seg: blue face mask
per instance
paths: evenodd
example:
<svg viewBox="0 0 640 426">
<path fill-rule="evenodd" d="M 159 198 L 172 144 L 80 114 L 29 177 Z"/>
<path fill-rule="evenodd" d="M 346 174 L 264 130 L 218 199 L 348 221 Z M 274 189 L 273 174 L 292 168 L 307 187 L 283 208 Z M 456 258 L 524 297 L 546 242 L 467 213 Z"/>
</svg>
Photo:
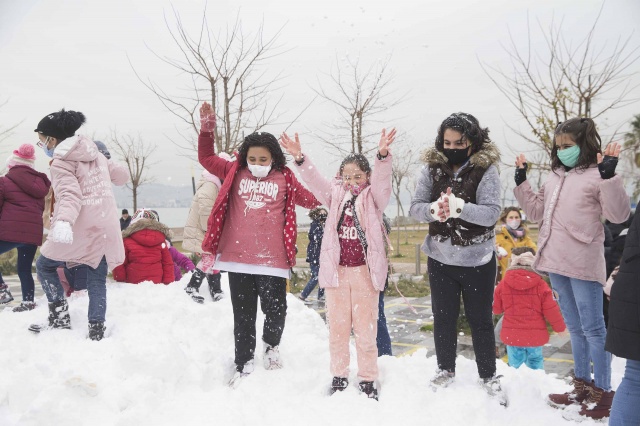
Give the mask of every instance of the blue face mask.
<svg viewBox="0 0 640 426">
<path fill-rule="evenodd" d="M 572 168 L 576 166 L 580 153 L 580 147 L 576 145 L 566 148 L 562 150 L 558 150 L 557 153 L 558 159 L 566 166 Z"/>
<path fill-rule="evenodd" d="M 37 144 L 38 146 L 42 148 L 46 156 L 53 158 L 55 146 L 53 148 L 49 149 L 48 147 L 48 143 L 51 137 L 47 137 L 44 142 L 43 142 L 39 140 Z"/>
</svg>

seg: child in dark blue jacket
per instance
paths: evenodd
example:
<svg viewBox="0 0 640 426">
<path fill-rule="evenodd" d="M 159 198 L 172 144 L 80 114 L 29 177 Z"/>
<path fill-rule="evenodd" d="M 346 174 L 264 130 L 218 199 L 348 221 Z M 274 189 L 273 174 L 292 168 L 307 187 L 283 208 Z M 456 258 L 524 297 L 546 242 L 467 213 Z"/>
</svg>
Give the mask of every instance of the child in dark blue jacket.
<svg viewBox="0 0 640 426">
<path fill-rule="evenodd" d="M 299 297 L 306 304 L 311 304 L 312 302 L 306 299 L 314 289 L 318 283 L 318 274 L 320 266 L 319 262 L 321 245 L 324 232 L 324 226 L 328 214 L 326 209 L 322 207 L 317 207 L 309 212 L 309 216 L 312 221 L 308 235 L 309 239 L 309 243 L 307 249 L 307 256 L 306 261 L 309 263 L 311 271 L 311 277 Z M 318 293 L 318 301 L 324 300 L 324 289 L 319 288 Z"/>
</svg>

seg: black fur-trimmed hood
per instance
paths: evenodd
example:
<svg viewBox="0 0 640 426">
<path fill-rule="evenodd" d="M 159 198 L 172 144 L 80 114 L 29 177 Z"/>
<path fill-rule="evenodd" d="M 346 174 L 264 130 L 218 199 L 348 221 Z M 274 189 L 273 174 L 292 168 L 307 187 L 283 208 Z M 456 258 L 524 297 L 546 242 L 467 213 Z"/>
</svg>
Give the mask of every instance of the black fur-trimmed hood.
<svg viewBox="0 0 640 426">
<path fill-rule="evenodd" d="M 497 146 L 493 143 L 486 143 L 482 145 L 481 150 L 473 154 L 470 159 L 470 163 L 485 169 L 489 168 L 492 164 L 499 168 L 500 156 L 500 152 Z M 443 152 L 438 151 L 435 147 L 432 147 L 427 149 L 423 152 L 422 159 L 428 166 L 443 165 L 447 165 L 448 161 Z"/>
<path fill-rule="evenodd" d="M 132 222 L 126 229 L 122 231 L 122 237 L 126 238 L 137 232 L 142 230 L 147 229 L 158 231 L 164 234 L 167 239 L 171 239 L 172 235 L 171 229 L 165 225 L 161 223 L 151 219 L 140 219 L 135 222 Z"/>
</svg>

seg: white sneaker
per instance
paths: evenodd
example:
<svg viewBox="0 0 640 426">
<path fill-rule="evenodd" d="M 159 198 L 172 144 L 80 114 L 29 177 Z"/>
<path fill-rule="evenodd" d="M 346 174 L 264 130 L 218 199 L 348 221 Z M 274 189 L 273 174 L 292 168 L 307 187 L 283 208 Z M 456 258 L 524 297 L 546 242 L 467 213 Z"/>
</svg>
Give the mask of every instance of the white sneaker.
<svg viewBox="0 0 640 426">
<path fill-rule="evenodd" d="M 228 386 L 234 389 L 238 387 L 241 381 L 254 371 L 254 362 L 255 361 L 251 360 L 242 366 L 241 367 L 240 371 L 237 365 L 236 370 L 234 374 L 228 383 Z"/>
<path fill-rule="evenodd" d="M 439 389 L 448 387 L 454 381 L 455 377 L 455 372 L 450 372 L 446 370 L 437 370 L 436 375 L 431 379 L 430 384 L 431 389 L 435 392 Z"/>
<path fill-rule="evenodd" d="M 265 370 L 271 370 L 282 369 L 283 365 L 279 352 L 279 346 L 272 346 L 266 343 L 265 344 L 265 351 L 263 359 L 264 365 Z"/>
<path fill-rule="evenodd" d="M 492 397 L 493 397 L 499 401 L 500 405 L 507 407 L 508 405 L 508 400 L 504 392 L 501 387 L 500 381 L 501 375 L 498 376 L 494 375 L 493 377 L 486 379 L 481 379 L 480 383 L 484 390 Z"/>
</svg>

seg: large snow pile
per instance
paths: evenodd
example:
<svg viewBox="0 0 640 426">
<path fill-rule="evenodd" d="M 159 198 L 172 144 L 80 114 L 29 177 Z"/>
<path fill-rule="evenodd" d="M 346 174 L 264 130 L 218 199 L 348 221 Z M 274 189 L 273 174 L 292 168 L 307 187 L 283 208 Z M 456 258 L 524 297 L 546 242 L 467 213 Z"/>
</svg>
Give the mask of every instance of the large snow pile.
<svg viewBox="0 0 640 426">
<path fill-rule="evenodd" d="M 424 350 L 401 358 L 387 357 L 380 359 L 380 402 L 369 400 L 356 389 L 355 351 L 352 347 L 352 385 L 347 391 L 328 397 L 326 391 L 330 382 L 328 346 L 328 332 L 321 318 L 292 295 L 288 295 L 288 315 L 281 347 L 284 369 L 275 371 L 264 371 L 261 360 L 262 344 L 260 340 L 262 317 L 259 313 L 256 370 L 234 390 L 224 385 L 233 369 L 233 316 L 229 297 L 214 304 L 208 297 L 203 306 L 195 303 L 183 293 L 188 277 L 170 286 L 146 284 L 108 284 L 107 337 L 98 343 L 86 339 L 88 298 L 81 296 L 70 300 L 72 331 L 56 330 L 34 335 L 27 331 L 29 324 L 47 320 L 46 299 L 39 300 L 37 310 L 18 314 L 7 309 L 0 313 L 0 425 L 256 425 L 331 424 L 362 425 L 432 424 L 445 425 L 552 425 L 570 423 L 562 418 L 562 412 L 546 405 L 544 399 L 547 393 L 565 391 L 570 388 L 563 380 L 524 367 L 516 371 L 499 362 L 499 373 L 504 375 L 503 384 L 511 400 L 506 410 L 478 387 L 475 362 L 459 357 L 457 379 L 451 387 L 434 393 L 426 385 L 436 369 L 435 357 L 426 358 Z M 622 360 L 616 360 L 615 385 L 619 383 Z M 228 296 L 228 284 L 223 273 L 223 288 Z"/>
</svg>

